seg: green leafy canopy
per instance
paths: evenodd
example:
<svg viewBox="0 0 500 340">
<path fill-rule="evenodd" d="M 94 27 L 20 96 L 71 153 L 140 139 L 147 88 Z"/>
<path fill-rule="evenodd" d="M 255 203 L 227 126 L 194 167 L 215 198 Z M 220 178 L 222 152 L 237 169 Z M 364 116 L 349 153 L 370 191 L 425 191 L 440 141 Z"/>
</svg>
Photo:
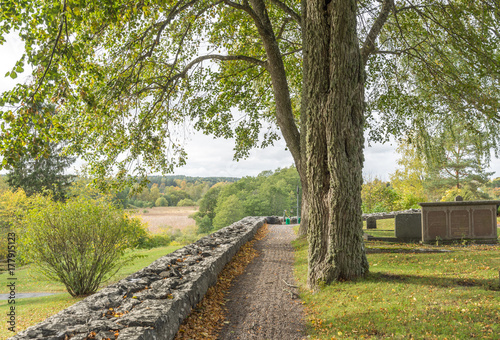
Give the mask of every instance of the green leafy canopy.
<svg viewBox="0 0 500 340">
<path fill-rule="evenodd" d="M 21 71 L 25 61 L 35 67 L 32 84 L 20 85 L 3 96 L 1 102 L 17 108 L 3 112 L 3 136 L 0 148 L 3 154 L 19 155 L 25 153 L 30 145 L 19 145 L 18 140 L 26 133 L 23 118 L 31 113 L 24 106 L 26 102 L 49 99 L 58 109 L 58 117 L 40 117 L 41 126 L 50 119 L 54 127 L 43 132 L 42 139 L 65 138 L 71 140 L 70 152 L 82 155 L 85 161 L 93 165 L 94 175 L 104 177 L 118 167 L 118 176 L 124 179 L 131 163 L 136 173 L 142 174 L 148 171 L 170 172 L 175 165 L 183 165 L 186 157 L 177 127 L 193 120 L 195 128 L 219 137 L 236 137 L 235 158 L 247 156 L 250 148 L 257 146 L 263 120 L 273 121 L 272 91 L 269 77 L 265 72 L 265 53 L 250 17 L 244 18 L 236 9 L 225 6 L 219 1 L 94 1 L 69 1 L 24 2 L 2 1 L 3 19 L 1 29 L 3 33 L 16 29 L 26 44 L 26 52 L 13 74 Z M 297 49 L 295 42 L 300 35 L 296 24 L 289 22 L 275 9 L 273 20 L 283 23 L 281 50 L 291 52 Z M 292 53 L 288 56 L 290 72 L 299 77 L 300 59 Z M 269 145 L 278 136 L 272 127 L 265 135 L 262 146 Z M 221 60 L 228 55 L 236 56 L 232 60 Z M 252 62 L 240 62 L 246 56 Z M 243 114 L 236 117 L 234 108 Z M 4 166 L 12 161 L 5 157 Z"/>
<path fill-rule="evenodd" d="M 285 69 L 294 122 L 300 131 L 299 113 L 301 109 L 302 74 L 302 49 L 301 3 L 296 0 L 270 0 L 264 2 L 273 33 L 256 24 L 255 13 L 247 1 L 211 0 L 108 0 L 96 2 L 81 0 L 18 1 L 4 0 L 0 12 L 0 43 L 8 32 L 17 31 L 25 43 L 26 52 L 8 75 L 14 78 L 28 64 L 34 67 L 31 83 L 17 85 L 14 89 L 3 94 L 0 103 L 3 107 L 0 144 L 4 167 L 28 153 L 39 153 L 37 146 L 48 140 L 69 140 L 68 153 L 79 155 L 90 164 L 92 175 L 101 178 L 114 174 L 120 181 L 151 172 L 169 172 L 186 161 L 182 131 L 191 124 L 197 129 L 217 137 L 236 138 L 235 159 L 246 157 L 251 148 L 268 146 L 278 139 L 275 97 L 277 89 L 271 81 L 267 45 L 277 43 Z M 397 0 L 371 1 L 358 1 L 358 31 L 363 54 L 368 56 L 366 72 L 367 102 L 367 125 L 372 140 L 385 141 L 388 135 L 409 136 L 413 132 L 430 137 L 435 127 L 460 121 L 475 123 L 463 125 L 468 129 L 489 133 L 498 128 L 500 101 L 499 69 L 500 59 L 499 7 L 494 1 L 444 0 Z M 33 102 L 50 103 L 56 107 L 57 115 L 42 114 L 37 119 L 37 137 L 30 140 L 26 121 L 33 113 L 29 108 Z M 372 34 L 381 22 L 380 34 Z M 493 146 L 499 147 L 495 133 Z"/>
</svg>

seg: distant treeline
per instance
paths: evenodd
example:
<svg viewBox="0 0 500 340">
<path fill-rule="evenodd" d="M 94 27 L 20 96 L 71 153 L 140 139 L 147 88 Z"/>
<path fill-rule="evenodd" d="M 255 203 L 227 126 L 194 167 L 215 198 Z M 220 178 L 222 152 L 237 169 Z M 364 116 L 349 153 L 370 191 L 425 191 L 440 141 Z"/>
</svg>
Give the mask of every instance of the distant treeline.
<svg viewBox="0 0 500 340">
<path fill-rule="evenodd" d="M 156 183 L 160 188 L 163 183 L 166 187 L 171 186 L 178 186 L 179 180 L 182 182 L 197 184 L 202 183 L 207 183 L 212 186 L 220 182 L 226 182 L 230 183 L 238 181 L 241 178 L 235 177 L 193 177 L 181 175 L 172 175 L 168 176 L 148 176 L 149 183 L 148 186 L 150 189 Z"/>
<path fill-rule="evenodd" d="M 299 176 L 294 166 L 287 168 L 261 172 L 257 177 L 245 177 L 234 183 L 219 183 L 210 188 L 199 202 L 199 210 L 195 215 L 199 233 L 207 233 L 227 226 L 246 216 L 269 216 L 274 215 L 283 216 L 285 209 L 289 215 L 296 215 L 297 197 L 301 195 Z"/>
<path fill-rule="evenodd" d="M 195 206 L 203 196 L 210 188 L 218 183 L 230 183 L 238 181 L 240 178 L 228 177 L 193 177 L 176 175 L 178 176 L 149 176 L 147 186 L 141 189 L 137 186 L 130 188 L 126 188 L 115 195 L 124 208 L 148 208 L 156 206 Z"/>
</svg>

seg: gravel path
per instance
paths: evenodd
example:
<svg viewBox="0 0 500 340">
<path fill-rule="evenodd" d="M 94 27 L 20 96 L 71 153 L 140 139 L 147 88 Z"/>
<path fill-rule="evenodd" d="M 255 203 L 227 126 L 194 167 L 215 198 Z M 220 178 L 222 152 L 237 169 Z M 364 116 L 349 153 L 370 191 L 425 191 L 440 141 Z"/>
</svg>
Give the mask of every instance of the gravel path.
<svg viewBox="0 0 500 340">
<path fill-rule="evenodd" d="M 260 255 L 249 264 L 242 275 L 235 281 L 228 295 L 229 300 L 226 304 L 227 310 L 227 321 L 219 336 L 219 340 L 249 339 L 292 340 L 305 339 L 305 325 L 303 308 L 298 298 L 292 298 L 290 291 L 297 293 L 297 289 L 289 287 L 284 281 L 290 285 L 295 285 L 292 268 L 294 260 L 293 248 L 290 243 L 295 237 L 291 225 L 269 225 L 269 234 L 263 239 L 256 242 L 255 247 Z"/>
</svg>

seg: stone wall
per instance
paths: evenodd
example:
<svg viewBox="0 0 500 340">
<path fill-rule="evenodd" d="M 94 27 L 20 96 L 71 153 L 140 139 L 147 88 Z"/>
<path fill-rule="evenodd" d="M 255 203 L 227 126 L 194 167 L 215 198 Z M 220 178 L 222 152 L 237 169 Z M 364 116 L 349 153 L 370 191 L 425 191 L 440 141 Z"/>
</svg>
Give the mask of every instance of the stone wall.
<svg viewBox="0 0 500 340">
<path fill-rule="evenodd" d="M 410 209 L 408 210 L 399 211 L 387 212 L 377 213 L 363 214 L 362 216 L 363 220 L 374 219 L 374 220 L 383 219 L 388 219 L 395 218 L 396 215 L 401 214 L 420 214 L 422 210 L 418 209 Z"/>
<path fill-rule="evenodd" d="M 257 230 L 266 221 L 266 217 L 248 217 L 233 224 L 157 260 L 150 265 L 124 279 L 101 290 L 40 323 L 9 339 L 70 339 L 74 340 L 93 339 L 115 339 L 139 340 L 153 339 L 157 340 L 173 339 L 181 322 L 187 317 L 193 307 L 202 299 L 209 287 L 216 283 L 217 275 L 231 259 L 241 246 L 253 238 Z"/>
</svg>

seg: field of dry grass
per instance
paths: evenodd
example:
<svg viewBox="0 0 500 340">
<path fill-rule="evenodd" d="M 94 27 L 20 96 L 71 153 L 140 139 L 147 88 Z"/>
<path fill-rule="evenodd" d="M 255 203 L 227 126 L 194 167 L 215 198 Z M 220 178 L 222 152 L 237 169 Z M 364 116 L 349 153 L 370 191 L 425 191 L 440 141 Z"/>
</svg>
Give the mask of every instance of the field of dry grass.
<svg viewBox="0 0 500 340">
<path fill-rule="evenodd" d="M 195 227 L 195 220 L 188 217 L 199 209 L 196 207 L 155 207 L 153 208 L 149 208 L 131 211 L 132 215 L 139 217 L 146 223 L 148 224 L 148 229 L 152 234 L 161 233 L 169 229 L 171 230 L 175 229 L 184 230 L 190 227 Z"/>
</svg>

